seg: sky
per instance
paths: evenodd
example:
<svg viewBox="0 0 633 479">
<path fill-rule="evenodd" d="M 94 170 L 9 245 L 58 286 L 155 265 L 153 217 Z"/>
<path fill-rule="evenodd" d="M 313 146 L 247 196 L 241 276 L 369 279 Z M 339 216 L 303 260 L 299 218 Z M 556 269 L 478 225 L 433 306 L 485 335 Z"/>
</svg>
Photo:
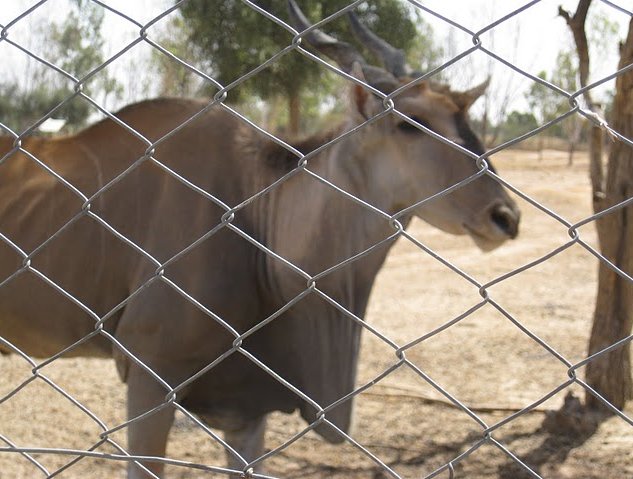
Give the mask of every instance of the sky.
<svg viewBox="0 0 633 479">
<path fill-rule="evenodd" d="M 562 5 L 573 12 L 577 3 L 573 0 L 541 0 L 492 30 L 481 35 L 482 45 L 531 74 L 536 75 L 541 71 L 552 71 L 557 54 L 562 49 L 569 49 L 573 45 L 569 31 L 563 19 L 558 16 L 558 5 Z M 491 75 L 492 79 L 491 87 L 509 97 L 518 109 L 525 109 L 524 91 L 531 85 L 529 80 L 478 51 L 446 71 L 445 75 L 455 87 L 465 88 Z M 529 0 L 417 0 L 419 4 L 458 23 L 471 31 L 477 31 L 494 21 L 527 4 Z M 126 102 L 144 96 L 151 96 L 156 85 L 146 79 L 143 84 L 137 80 L 142 71 L 135 71 L 134 64 L 142 65 L 142 57 L 149 55 L 150 48 L 142 44 L 125 55 L 125 61 L 117 61 L 111 68 L 121 80 L 127 93 L 122 101 Z M 472 35 L 451 26 L 440 18 L 421 10 L 422 19 L 431 25 L 438 44 L 454 55 L 472 47 Z M 106 4 L 143 24 L 173 5 L 173 0 L 101 0 Z M 106 54 L 113 54 L 138 36 L 138 27 L 117 15 L 106 13 L 103 31 L 106 38 Z M 48 0 L 29 17 L 12 28 L 11 35 L 23 43 L 28 41 L 30 17 L 61 20 L 68 9 L 68 0 Z M 617 43 L 610 50 L 595 54 L 592 76 L 594 80 L 614 71 L 617 63 Z M 598 0 L 594 0 L 591 12 L 598 12 L 619 25 L 619 37 L 625 37 L 630 17 Z M 28 7 L 38 3 L 34 0 L 3 0 L 0 10 L 0 24 L 5 25 Z M 2 68 L 18 68 L 20 53 L 0 43 L 0 57 L 4 57 Z M 614 0 L 623 8 L 633 9 L 632 0 Z M 608 85 L 603 90 L 613 87 Z"/>
</svg>

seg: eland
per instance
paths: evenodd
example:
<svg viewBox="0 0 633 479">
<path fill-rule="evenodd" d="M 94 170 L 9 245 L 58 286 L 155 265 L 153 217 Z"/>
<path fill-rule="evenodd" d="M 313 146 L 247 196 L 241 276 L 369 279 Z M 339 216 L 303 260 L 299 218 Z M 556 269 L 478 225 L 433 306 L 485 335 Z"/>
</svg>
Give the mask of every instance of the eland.
<svg viewBox="0 0 633 479">
<path fill-rule="evenodd" d="M 393 95 L 393 110 L 383 115 L 386 103 L 366 86 L 390 95 L 415 77 L 400 53 L 351 17 L 357 36 L 382 59 L 383 67 L 371 65 L 352 47 L 315 28 L 301 37 L 357 80 L 350 89 L 350 106 L 344 122 L 327 131 L 299 141 L 287 140 L 295 150 L 310 155 L 300 163 L 298 154 L 250 127 L 222 106 L 208 108 L 208 100 L 158 99 L 132 105 L 75 135 L 57 138 L 0 139 L 0 351 L 40 357 L 73 356 L 114 357 L 120 377 L 127 385 L 128 453 L 144 459 L 129 463 L 128 479 L 162 476 L 168 434 L 177 408 L 189 411 L 210 427 L 222 429 L 230 468 L 242 472 L 263 454 L 266 415 L 271 411 L 298 412 L 329 442 L 342 442 L 351 424 L 354 391 L 363 318 L 374 281 L 398 232 L 415 216 L 448 233 L 470 236 L 481 249 L 490 250 L 517 236 L 520 212 L 502 186 L 473 160 L 486 151 L 468 123 L 468 108 L 484 92 L 485 84 L 462 93 L 422 81 Z M 288 1 L 292 18 L 299 32 L 311 26 L 292 0 Z M 150 142 L 165 138 L 153 149 L 122 125 L 127 125 Z M 469 178 L 475 178 L 444 195 L 433 196 Z"/>
</svg>

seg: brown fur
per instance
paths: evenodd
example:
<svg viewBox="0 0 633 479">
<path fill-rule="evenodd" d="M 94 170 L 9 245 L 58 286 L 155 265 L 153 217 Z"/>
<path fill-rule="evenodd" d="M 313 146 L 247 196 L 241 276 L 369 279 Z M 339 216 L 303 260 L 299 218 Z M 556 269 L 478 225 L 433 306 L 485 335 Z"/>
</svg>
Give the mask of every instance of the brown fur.
<svg viewBox="0 0 633 479">
<path fill-rule="evenodd" d="M 285 173 L 290 171 L 297 166 L 301 158 L 296 154 L 282 145 L 272 140 L 254 132 L 250 127 L 244 125 L 240 127 L 240 134 L 237 136 L 239 143 L 240 150 L 246 154 L 263 162 L 277 172 Z M 283 141 L 304 155 L 308 154 L 340 135 L 343 128 L 342 124 L 330 129 L 330 130 L 307 137 L 294 139 L 284 139 Z"/>
<path fill-rule="evenodd" d="M 306 296 L 285 311 L 283 306 L 306 289 L 306 278 L 254 245 L 256 241 L 310 275 L 316 275 L 383 241 L 394 232 L 386 220 L 307 175 L 296 175 L 260 196 L 256 195 L 299 162 L 298 156 L 251 129 L 219 106 L 199 115 L 209 102 L 160 98 L 124 108 L 115 115 L 152 143 L 168 135 L 149 161 L 144 155 L 149 145 L 109 118 L 77 134 L 57 139 L 27 138 L 22 146 L 87 196 L 100 192 L 91 202 L 90 214 L 82 209 L 83 199 L 20 152 L 0 164 L 0 231 L 29 254 L 45 242 L 30 264 L 95 313 L 89 314 L 29 270 L 12 278 L 25 258 L 0 240 L 0 282 L 11 277 L 0 289 L 0 333 L 10 349 L 41 358 L 53 355 L 76 343 L 65 356 L 114 356 L 128 386 L 128 412 L 130 419 L 164 402 L 166 391 L 111 342 L 115 339 L 172 386 L 179 385 L 232 349 L 235 338 L 231 331 L 250 332 L 242 347 L 318 404 L 326 408 L 354 389 L 361 325 L 314 293 Z M 362 135 L 326 149 L 310 170 L 371 205 L 391 213 L 477 172 L 473 161 L 425 135 L 404 135 L 387 123 L 366 126 Z M 237 428 L 257 420 L 269 411 L 299 411 L 311 423 L 318 410 L 236 351 L 178 393 L 178 402 L 203 415 L 205 423 Z M 500 205 L 519 219 L 517 209 L 499 184 L 486 175 L 426 207 L 422 218 L 448 231 L 464 234 L 467 224 L 475 239 L 496 246 L 510 237 L 492 222 L 489 208 Z M 363 318 L 372 286 L 389 248 L 382 248 L 318 279 L 318 289 L 359 318 Z M 130 454 L 164 456 L 173 409 L 165 408 L 128 426 Z M 326 419 L 345 432 L 350 429 L 353 400 L 349 399 L 328 410 Z M 310 153 L 343 132 L 338 128 L 291 143 L 303 154 Z M 242 204 L 229 224 L 221 224 L 226 208 L 182 182 L 182 177 L 230 208 Z M 343 437 L 323 423 L 314 429 L 332 442 L 340 442 Z M 438 116 L 434 103 L 410 101 L 411 116 L 417 107 Z M 183 297 L 181 290 L 223 320 L 221 324 Z M 107 316 L 102 334 L 80 342 L 94 331 L 96 318 Z M 157 274 L 157 265 L 138 251 L 142 249 L 165 265 L 164 277 Z M 121 240 L 92 215 L 97 216 L 134 244 Z M 0 139 L 0 151 L 11 151 L 13 138 Z M 281 314 L 259 329 L 252 329 L 277 312 Z M 360 119 L 357 110 L 344 127 Z M 163 166 L 174 170 L 180 177 L 166 173 Z M 179 128 L 195 115 L 197 119 Z"/>
</svg>

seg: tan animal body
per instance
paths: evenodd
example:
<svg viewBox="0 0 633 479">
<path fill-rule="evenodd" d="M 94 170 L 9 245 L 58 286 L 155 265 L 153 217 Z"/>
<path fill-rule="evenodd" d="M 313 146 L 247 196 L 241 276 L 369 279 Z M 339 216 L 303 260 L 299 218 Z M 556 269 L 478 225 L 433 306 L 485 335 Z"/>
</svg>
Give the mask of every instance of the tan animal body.
<svg viewBox="0 0 633 479">
<path fill-rule="evenodd" d="M 138 456 L 163 457 L 175 407 L 164 399 L 175 389 L 175 402 L 226 432 L 231 467 L 241 470 L 261 455 L 266 413 L 299 409 L 307 422 L 320 421 L 317 431 L 333 443 L 344 440 L 329 423 L 346 432 L 351 424 L 352 399 L 322 414 L 322 410 L 354 389 L 361 325 L 324 296 L 328 296 L 359 318 L 363 318 L 372 286 L 392 242 L 357 261 L 320 277 L 306 293 L 306 276 L 313 276 L 395 234 L 391 222 L 317 180 L 312 173 L 391 215 L 477 173 L 476 161 L 391 113 L 311 157 L 306 168 L 235 213 L 228 223 L 223 204 L 233 208 L 296 168 L 298 158 L 217 106 L 200 115 L 146 156 L 147 145 L 110 119 L 103 121 L 73 136 L 56 139 L 28 138 L 0 163 L 0 290 L 0 349 L 4 352 L 22 352 L 35 357 L 50 357 L 70 347 L 65 356 L 115 357 L 119 371 L 128 388 L 128 415 L 131 420 L 164 403 L 164 407 L 128 425 L 128 453 Z M 485 174 L 462 187 L 398 218 L 405 227 L 413 214 L 452 234 L 469 234 L 482 249 L 492 249 L 518 233 L 519 211 L 499 183 Z M 416 122 L 480 155 L 484 149 L 468 125 L 467 110 L 482 89 L 457 94 L 420 84 L 395 97 L 395 108 Z M 163 99 L 131 105 L 115 115 L 153 143 L 205 108 L 208 101 Z M 382 101 L 355 85 L 348 119 L 334 130 L 292 145 L 306 154 L 382 110 Z M 408 81 L 362 63 L 365 81 L 388 93 Z M 129 479 L 161 476 L 163 468 L 159 460 L 130 463 Z M 261 323 L 302 293 L 301 300 L 240 342 L 235 338 Z M 301 397 L 262 368 L 262 363 L 306 396 Z M 13 138 L 0 139 L 0 155 L 13 151 Z M 349 61 L 328 51 L 347 72 L 353 69 Z M 32 155 L 65 180 L 61 182 L 28 155 Z M 322 32 L 307 38 L 319 48 Z M 265 253 L 255 242 L 260 243 L 286 261 Z M 164 381 L 159 381 L 136 361 L 140 361 Z M 88 206 L 74 188 L 90 200 Z M 193 382 L 188 379 L 204 370 Z"/>
</svg>

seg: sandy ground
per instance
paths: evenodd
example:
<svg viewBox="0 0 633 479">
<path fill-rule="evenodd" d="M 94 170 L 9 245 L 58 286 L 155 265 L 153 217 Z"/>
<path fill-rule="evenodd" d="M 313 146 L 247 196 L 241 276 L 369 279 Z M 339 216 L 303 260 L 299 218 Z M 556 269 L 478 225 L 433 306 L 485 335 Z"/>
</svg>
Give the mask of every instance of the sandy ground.
<svg viewBox="0 0 633 479">
<path fill-rule="evenodd" d="M 482 423 L 492 426 L 539 399 L 568 378 L 565 366 L 489 304 L 449 328 L 407 350 L 407 359 L 450 394 L 472 409 Z M 412 369 L 404 365 L 357 397 L 354 438 L 403 478 L 422 478 L 474 446 L 484 437 L 484 427 L 455 406 Z M 455 464 L 454 478 L 519 478 L 528 477 L 509 455 L 514 454 L 545 478 L 633 478 L 633 428 L 616 416 L 603 421 L 592 436 L 549 434 L 540 427 L 548 410 L 559 409 L 568 390 L 582 398 L 584 391 L 573 385 L 530 412 L 493 431 L 491 440 Z M 489 288 L 490 296 L 513 317 L 572 363 L 584 358 L 589 333 L 596 283 L 597 259 L 576 244 L 551 259 Z M 459 315 L 481 301 L 477 288 L 406 240 L 398 242 L 380 274 L 370 304 L 367 321 L 400 345 L 408 343 Z M 95 422 L 42 380 L 36 380 L 0 405 L 0 444 L 4 438 L 22 446 L 85 449 L 97 443 L 100 429 Z M 410 233 L 482 284 L 539 258 L 569 241 L 566 227 L 522 200 L 523 222 L 519 239 L 489 254 L 478 253 L 467 238 L 447 236 L 419 222 L 412 224 Z M 495 162 L 504 179 L 572 223 L 591 214 L 585 158 L 578 158 L 573 168 L 566 167 L 564 154 L 548 151 L 541 163 L 533 152 L 511 152 L 498 155 Z M 352 444 L 328 445 L 312 433 L 308 434 L 265 462 L 271 474 L 285 478 L 388 478 L 383 469 Z M 119 382 L 112 361 L 65 358 L 47 367 L 44 373 L 110 427 L 124 421 L 124 386 Z M 168 454 L 172 458 L 222 466 L 221 448 L 183 416 L 179 416 L 171 435 Z M 392 350 L 372 334 L 364 334 L 359 383 L 367 383 L 397 361 Z M 123 478 L 125 467 L 121 462 L 86 458 L 54 477 L 66 478 Z M 30 366 L 18 357 L 0 357 L 0 398 L 30 376 Z M 0 479 L 24 479 L 47 477 L 17 453 L 0 453 Z M 276 414 L 271 418 L 266 447 L 275 448 L 305 426 L 297 417 Z M 68 462 L 73 456 L 38 454 L 34 455 L 51 472 Z M 210 473 L 170 466 L 169 478 L 215 477 Z M 595 231 L 591 225 L 581 228 L 581 238 L 595 245 Z M 125 445 L 123 431 L 112 437 Z M 448 470 L 437 477 L 449 478 Z"/>
</svg>

